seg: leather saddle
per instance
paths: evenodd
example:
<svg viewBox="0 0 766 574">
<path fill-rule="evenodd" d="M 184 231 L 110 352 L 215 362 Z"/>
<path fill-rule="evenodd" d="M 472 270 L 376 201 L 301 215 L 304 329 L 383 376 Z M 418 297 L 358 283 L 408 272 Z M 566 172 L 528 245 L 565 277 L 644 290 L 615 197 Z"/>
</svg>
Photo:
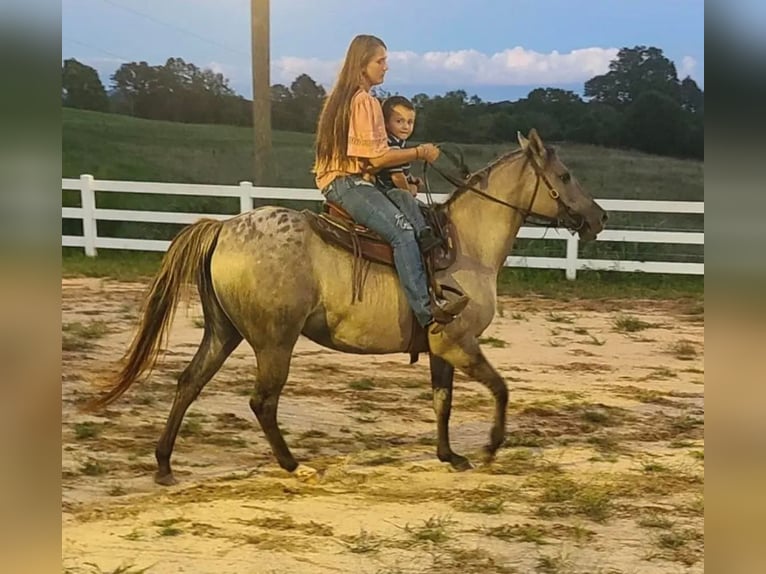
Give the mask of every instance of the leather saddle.
<svg viewBox="0 0 766 574">
<path fill-rule="evenodd" d="M 341 247 L 365 260 L 394 267 L 393 250 L 389 243 L 375 232 L 366 227 L 355 222 L 351 216 L 340 206 L 326 200 L 319 214 L 304 209 L 313 230 L 327 242 Z M 442 240 L 442 245 L 438 246 L 425 256 L 430 272 L 436 272 L 447 268 L 453 264 L 456 258 L 454 229 L 446 214 L 421 204 L 421 211 L 429 224 L 437 233 Z"/>
<path fill-rule="evenodd" d="M 352 303 L 357 300 L 362 301 L 362 292 L 370 262 L 374 262 L 394 267 L 393 250 L 389 243 L 375 232 L 366 227 L 355 222 L 351 216 L 339 205 L 325 200 L 321 212 L 317 213 L 307 210 L 303 211 L 311 227 L 326 243 L 340 247 L 355 255 L 353 277 Z M 421 205 L 420 207 L 426 221 L 442 240 L 441 244 L 424 256 L 424 260 L 432 297 L 443 297 L 443 289 L 462 295 L 459 291 L 447 285 L 437 284 L 434 274 L 449 267 L 455 262 L 457 253 L 456 236 L 453 225 L 446 213 Z M 419 353 L 428 351 L 427 333 L 413 318 L 413 329 L 408 350 L 412 363 L 416 361 Z"/>
</svg>

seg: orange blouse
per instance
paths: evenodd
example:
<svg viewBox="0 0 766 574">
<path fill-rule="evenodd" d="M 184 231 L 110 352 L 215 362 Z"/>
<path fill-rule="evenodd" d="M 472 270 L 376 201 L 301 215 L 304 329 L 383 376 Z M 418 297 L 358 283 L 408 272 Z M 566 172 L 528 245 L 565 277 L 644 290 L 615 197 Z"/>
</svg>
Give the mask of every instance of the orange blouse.
<svg viewBox="0 0 766 574">
<path fill-rule="evenodd" d="M 352 98 L 349 130 L 347 148 L 348 161 L 344 163 L 335 158 L 326 165 L 317 165 L 315 169 L 315 179 L 317 187 L 322 190 L 328 187 L 337 177 L 356 174 L 364 174 L 367 170 L 367 158 L 374 158 L 383 155 L 388 149 L 387 136 L 382 108 L 378 100 L 367 91 L 360 89 Z"/>
</svg>

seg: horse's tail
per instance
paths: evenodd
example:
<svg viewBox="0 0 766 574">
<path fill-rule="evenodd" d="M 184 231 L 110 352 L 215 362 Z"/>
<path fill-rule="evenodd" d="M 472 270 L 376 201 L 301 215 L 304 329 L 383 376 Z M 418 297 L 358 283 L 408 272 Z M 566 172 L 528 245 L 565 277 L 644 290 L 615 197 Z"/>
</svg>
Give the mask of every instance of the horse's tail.
<svg viewBox="0 0 766 574">
<path fill-rule="evenodd" d="M 145 299 L 142 319 L 137 332 L 123 359 L 127 361 L 117 376 L 113 389 L 89 403 L 86 409 L 98 409 L 110 404 L 120 397 L 142 374 L 151 372 L 163 347 L 167 340 L 177 305 L 186 294 L 189 286 L 195 280 L 203 280 L 205 268 L 215 247 L 223 222 L 210 219 L 202 219 L 183 229 L 174 239 L 164 257 L 158 272 Z"/>
</svg>

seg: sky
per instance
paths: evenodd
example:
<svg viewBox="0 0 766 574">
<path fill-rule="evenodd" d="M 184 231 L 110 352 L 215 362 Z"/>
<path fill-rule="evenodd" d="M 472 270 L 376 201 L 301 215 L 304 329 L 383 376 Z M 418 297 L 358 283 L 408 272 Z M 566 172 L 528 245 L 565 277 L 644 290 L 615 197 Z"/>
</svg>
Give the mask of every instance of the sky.
<svg viewBox="0 0 766 574">
<path fill-rule="evenodd" d="M 585 81 L 605 72 L 620 48 L 642 45 L 659 47 L 676 65 L 680 79 L 689 74 L 704 90 L 704 1 L 698 0 L 270 0 L 270 31 L 271 83 L 289 84 L 303 72 L 330 90 L 349 42 L 358 33 L 377 34 L 388 46 L 390 68 L 383 89 L 408 96 L 423 92 L 432 96 L 459 88 L 486 101 L 517 100 L 536 87 L 558 87 L 582 93 Z M 62 0 L 62 59 L 74 58 L 96 69 L 108 90 L 111 75 L 122 63 L 143 60 L 152 65 L 161 65 L 170 57 L 179 57 L 200 67 L 223 73 L 236 93 L 251 98 L 250 0 Z"/>
</svg>

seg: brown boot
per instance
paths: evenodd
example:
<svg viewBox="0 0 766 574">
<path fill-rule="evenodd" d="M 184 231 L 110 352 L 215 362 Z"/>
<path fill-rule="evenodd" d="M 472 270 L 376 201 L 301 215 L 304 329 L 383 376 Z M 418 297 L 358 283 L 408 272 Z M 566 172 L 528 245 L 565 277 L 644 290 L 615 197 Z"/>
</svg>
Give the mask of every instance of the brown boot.
<svg viewBox="0 0 766 574">
<path fill-rule="evenodd" d="M 437 306 L 454 316 L 459 315 L 466 307 L 470 300 L 468 296 L 464 295 L 461 295 L 455 299 L 450 301 L 448 300 L 443 304 L 437 304 Z"/>
<path fill-rule="evenodd" d="M 432 314 L 434 321 L 429 327 L 429 331 L 434 334 L 441 332 L 446 324 L 452 322 L 457 315 L 464 310 L 470 300 L 467 296 L 463 295 L 452 301 L 448 301 L 443 304 L 435 303 L 432 306 Z"/>
</svg>

